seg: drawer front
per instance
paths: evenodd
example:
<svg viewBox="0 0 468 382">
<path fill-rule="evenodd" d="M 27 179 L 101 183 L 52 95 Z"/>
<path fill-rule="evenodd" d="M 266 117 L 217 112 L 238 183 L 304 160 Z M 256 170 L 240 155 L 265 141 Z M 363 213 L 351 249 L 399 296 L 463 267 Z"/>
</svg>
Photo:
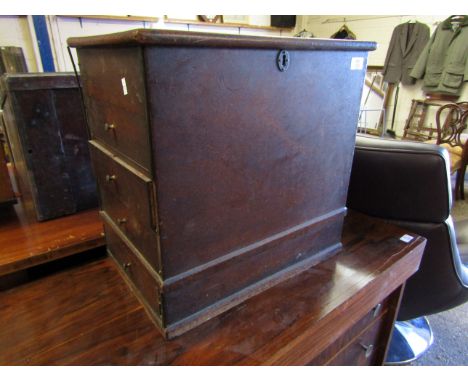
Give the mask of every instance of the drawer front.
<svg viewBox="0 0 468 382">
<path fill-rule="evenodd" d="M 141 253 L 157 272 L 161 270 L 156 227 L 154 186 L 152 181 L 139 172 L 133 170 L 97 143 L 91 140 L 90 149 L 97 181 L 100 190 L 101 202 L 101 207 L 104 212 Z"/>
<path fill-rule="evenodd" d="M 388 314 L 390 302 L 390 298 L 387 298 L 376 305 L 357 322 L 325 349 L 308 364 L 314 366 L 323 365 L 333 361 L 339 352 L 347 348 L 355 339 L 359 335 L 376 322 L 382 319 L 387 314 Z M 355 348 L 359 350 L 359 347 Z"/>
<path fill-rule="evenodd" d="M 159 284 L 156 278 L 124 241 L 120 238 L 118 234 L 109 224 L 105 223 L 104 225 L 108 250 L 117 264 L 123 271 L 141 299 L 145 305 L 151 309 L 157 319 L 162 323 L 162 317 L 160 289 Z"/>
<path fill-rule="evenodd" d="M 375 365 L 376 355 L 380 352 L 380 348 L 386 345 L 378 340 L 381 336 L 385 323 L 384 317 L 381 317 L 367 329 L 361 333 L 347 346 L 334 357 L 328 364 L 332 366 L 366 366 Z"/>
<path fill-rule="evenodd" d="M 130 48 L 122 48 L 116 49 L 79 49 L 78 52 L 80 64 L 82 68 L 81 75 L 83 90 L 85 94 L 86 110 L 90 129 L 91 137 L 114 149 L 128 159 L 140 166 L 149 174 L 151 170 L 150 141 L 147 121 L 145 87 L 144 81 L 141 49 L 136 47 Z"/>
</svg>

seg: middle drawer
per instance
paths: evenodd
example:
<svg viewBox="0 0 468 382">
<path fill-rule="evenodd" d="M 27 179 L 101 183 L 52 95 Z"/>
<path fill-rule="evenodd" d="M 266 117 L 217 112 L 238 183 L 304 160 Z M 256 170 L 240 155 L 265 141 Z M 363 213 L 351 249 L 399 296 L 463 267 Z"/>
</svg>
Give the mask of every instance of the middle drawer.
<svg viewBox="0 0 468 382">
<path fill-rule="evenodd" d="M 151 179 L 127 164 L 95 141 L 90 141 L 90 151 L 93 162 L 97 183 L 100 190 L 101 208 L 157 272 L 161 272 L 161 266 L 157 234 L 157 226 L 154 185 Z"/>
</svg>

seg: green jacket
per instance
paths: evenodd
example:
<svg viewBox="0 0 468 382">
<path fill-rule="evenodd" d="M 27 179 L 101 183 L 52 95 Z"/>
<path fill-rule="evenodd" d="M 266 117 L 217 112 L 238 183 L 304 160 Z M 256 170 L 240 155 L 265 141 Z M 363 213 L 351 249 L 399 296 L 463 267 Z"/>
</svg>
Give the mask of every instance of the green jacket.
<svg viewBox="0 0 468 382">
<path fill-rule="evenodd" d="M 424 78 L 423 90 L 428 93 L 442 93 L 459 95 L 462 90 L 462 86 L 463 82 L 468 80 L 468 16 L 465 16 L 458 28 L 454 32 L 449 18 L 439 24 L 432 36 L 419 57 L 410 75 L 415 78 Z"/>
</svg>

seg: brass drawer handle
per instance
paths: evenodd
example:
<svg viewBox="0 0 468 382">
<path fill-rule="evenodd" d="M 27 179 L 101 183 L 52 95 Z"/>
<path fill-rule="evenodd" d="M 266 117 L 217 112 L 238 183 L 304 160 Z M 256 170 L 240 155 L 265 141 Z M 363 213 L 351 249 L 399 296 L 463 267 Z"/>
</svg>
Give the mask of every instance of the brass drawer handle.
<svg viewBox="0 0 468 382">
<path fill-rule="evenodd" d="M 380 313 L 382 309 L 382 304 L 380 303 L 376 305 L 373 309 L 373 314 L 372 314 L 374 318 L 378 316 Z"/>
<path fill-rule="evenodd" d="M 118 224 L 121 225 L 125 224 L 127 221 L 127 219 L 125 218 L 118 218 L 117 221 Z"/>
<path fill-rule="evenodd" d="M 117 177 L 115 176 L 117 175 L 106 175 L 105 179 L 106 179 L 107 182 L 115 181 Z"/>
<path fill-rule="evenodd" d="M 132 264 L 130 263 L 132 262 L 126 262 L 128 263 L 123 263 L 122 268 L 123 266 L 123 269 L 127 271 L 128 270 L 129 270 Z"/>
<path fill-rule="evenodd" d="M 104 128 L 106 131 L 110 131 L 115 129 L 117 127 L 112 123 L 104 123 Z"/>
<path fill-rule="evenodd" d="M 370 344 L 371 345 L 365 345 L 361 343 L 361 347 L 365 350 L 365 356 L 366 358 L 370 357 L 373 352 L 374 348 L 374 345 Z"/>
</svg>

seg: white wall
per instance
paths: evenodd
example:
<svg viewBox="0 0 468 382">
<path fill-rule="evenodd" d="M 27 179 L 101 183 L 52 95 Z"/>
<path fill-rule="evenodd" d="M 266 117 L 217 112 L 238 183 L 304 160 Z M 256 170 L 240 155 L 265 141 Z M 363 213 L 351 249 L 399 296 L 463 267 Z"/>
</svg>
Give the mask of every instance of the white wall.
<svg viewBox="0 0 468 382">
<path fill-rule="evenodd" d="M 196 16 L 186 16 L 186 18 L 193 19 L 194 22 L 189 21 L 185 22 L 172 22 L 161 15 L 157 22 L 130 21 L 124 20 L 99 20 L 83 18 L 81 20 L 75 17 L 52 16 L 48 16 L 48 20 L 49 30 L 53 43 L 55 54 L 57 71 L 72 71 L 73 67 L 68 53 L 66 40 L 70 37 L 76 37 L 111 33 L 139 28 L 168 29 L 200 32 L 234 34 L 273 36 L 292 35 L 292 31 L 288 31 L 242 27 L 222 25 L 213 26 L 208 24 L 206 25 L 200 25 L 195 21 Z M 259 26 L 268 26 L 270 23 L 270 16 L 255 15 L 257 16 L 249 16 L 249 24 Z M 76 63 L 76 53 L 72 49 L 72 53 Z"/>
<path fill-rule="evenodd" d="M 304 29 L 313 33 L 315 37 L 328 38 L 342 26 L 345 20 L 346 25 L 356 34 L 359 40 L 369 40 L 378 42 L 378 49 L 369 55 L 369 65 L 383 65 L 393 30 L 398 24 L 411 20 L 416 20 L 425 23 L 430 27 L 431 33 L 435 30 L 436 23 L 445 19 L 448 15 L 420 16 L 374 16 L 306 15 L 298 16 L 295 31 L 284 31 L 268 29 L 260 29 L 244 27 L 199 25 L 194 22 L 177 23 L 166 20 L 162 14 L 157 22 L 132 21 L 124 20 L 100 20 L 83 18 L 56 16 L 47 16 L 47 20 L 55 64 L 57 71 L 72 71 L 73 69 L 68 53 L 66 41 L 68 37 L 92 35 L 110 33 L 137 28 L 145 28 L 166 29 L 220 33 L 260 35 L 269 36 L 290 36 Z M 0 16 L 0 46 L 21 46 L 24 52 L 29 71 L 33 72 L 40 70 L 41 65 L 37 61 L 34 51 L 35 43 L 31 35 L 27 18 L 23 16 Z M 400 85 L 399 95 L 395 117 L 395 127 L 397 134 L 401 135 L 408 114 L 412 99 L 424 99 L 424 94 L 421 89 L 423 81 L 419 81 L 414 85 L 408 86 Z M 253 25 L 269 25 L 270 16 L 264 15 L 251 15 L 248 22 Z M 393 113 L 393 98 L 389 105 L 387 116 L 387 127 L 390 127 Z M 468 100 L 468 89 L 466 85 L 459 100 Z M 428 121 L 435 127 L 432 114 L 428 114 Z M 189 17 L 195 19 L 195 15 Z"/>
<path fill-rule="evenodd" d="M 38 70 L 34 50 L 33 41 L 31 37 L 28 21 L 26 16 L 0 16 L 0 46 L 10 46 L 21 47 L 25 56 L 27 66 L 29 71 L 34 72 Z"/>
<path fill-rule="evenodd" d="M 103 20 L 71 17 L 51 16 L 47 16 L 48 29 L 55 62 L 56 71 L 73 71 L 73 66 L 67 48 L 67 39 L 70 37 L 78 37 L 119 32 L 139 28 L 152 28 L 152 23 L 140 21 L 116 20 Z M 71 49 L 75 63 L 77 63 L 76 51 Z"/>
<path fill-rule="evenodd" d="M 383 66 L 393 30 L 396 26 L 409 20 L 416 20 L 428 25 L 432 35 L 437 25 L 437 23 L 446 19 L 449 15 L 437 15 L 429 16 L 411 15 L 403 16 L 399 15 L 395 16 L 371 16 L 367 15 L 363 16 L 355 15 L 350 16 L 342 15 L 328 15 L 323 16 L 300 16 L 296 31 L 305 29 L 313 33 L 315 37 L 322 38 L 328 38 L 340 28 L 345 23 L 356 35 L 358 40 L 376 41 L 379 44 L 377 50 L 369 54 L 369 58 L 368 65 L 379 65 Z M 425 95 L 422 91 L 422 79 L 414 85 L 405 86 L 400 84 L 400 89 L 398 99 L 394 125 L 397 135 L 401 135 L 411 104 L 411 99 L 424 99 Z M 387 115 L 387 128 L 390 128 L 393 111 L 394 103 L 392 99 L 389 105 L 389 109 Z M 427 124 L 435 126 L 434 111 L 427 115 Z M 465 86 L 459 100 L 468 100 L 468 86 Z"/>
<path fill-rule="evenodd" d="M 66 40 L 71 37 L 95 35 L 125 31 L 130 29 L 145 28 L 164 29 L 218 33 L 273 36 L 292 35 L 292 31 L 282 30 L 263 29 L 233 26 L 225 26 L 199 25 L 196 21 L 196 14 L 182 17 L 178 16 L 175 18 L 187 18 L 187 22 L 171 22 L 165 19 L 164 15 L 156 15 L 158 22 L 125 20 L 110 20 L 57 16 L 50 15 L 46 17 L 56 71 L 73 71 L 72 63 L 68 53 Z M 32 37 L 31 30 L 34 34 L 32 25 L 26 16 L 0 16 L 0 46 L 22 46 L 29 72 L 42 71 L 42 66 L 35 54 L 37 47 L 36 40 Z M 249 15 L 248 20 L 250 25 L 257 26 L 270 26 L 270 15 Z M 76 52 L 72 50 L 73 56 L 76 63 Z"/>
</svg>

